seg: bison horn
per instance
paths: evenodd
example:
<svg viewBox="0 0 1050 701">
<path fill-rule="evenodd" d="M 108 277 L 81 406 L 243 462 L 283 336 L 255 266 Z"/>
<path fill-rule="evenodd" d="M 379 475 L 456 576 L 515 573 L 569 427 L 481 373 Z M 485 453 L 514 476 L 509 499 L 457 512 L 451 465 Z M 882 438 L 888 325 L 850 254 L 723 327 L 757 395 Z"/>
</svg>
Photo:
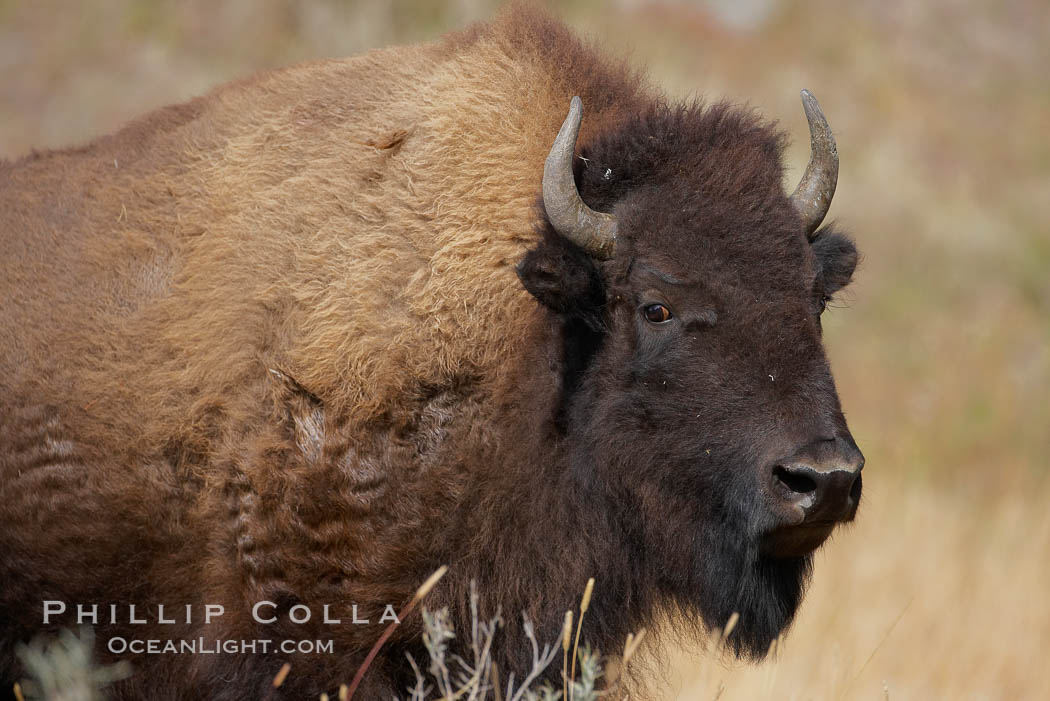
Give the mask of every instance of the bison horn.
<svg viewBox="0 0 1050 701">
<path fill-rule="evenodd" d="M 582 118 L 582 100 L 576 96 L 571 99 L 570 109 L 545 162 L 542 188 L 544 205 L 548 218 L 556 231 L 597 259 L 608 260 L 614 255 L 617 231 L 616 216 L 591 210 L 583 201 L 576 187 L 573 172 L 573 161 L 576 141 Z"/>
<path fill-rule="evenodd" d="M 830 206 L 837 185 L 838 169 L 838 157 L 836 144 L 830 128 L 816 98 L 807 90 L 802 90 L 801 95 L 811 134 L 811 158 L 801 179 L 790 199 L 792 204 L 803 221 L 807 236 L 811 236 L 823 220 Z"/>
</svg>

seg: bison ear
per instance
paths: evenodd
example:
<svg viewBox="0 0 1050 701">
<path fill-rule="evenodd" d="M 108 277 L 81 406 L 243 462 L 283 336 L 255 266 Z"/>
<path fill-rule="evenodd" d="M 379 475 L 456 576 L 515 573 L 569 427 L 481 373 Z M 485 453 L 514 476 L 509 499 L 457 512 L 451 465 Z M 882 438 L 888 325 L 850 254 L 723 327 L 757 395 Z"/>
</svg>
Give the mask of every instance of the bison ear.
<svg viewBox="0 0 1050 701">
<path fill-rule="evenodd" d="M 605 302 L 605 290 L 601 275 L 594 260 L 581 249 L 555 233 L 547 231 L 543 241 L 535 248 L 529 251 L 517 267 L 517 273 L 524 287 L 542 304 L 558 314 L 582 319 L 592 326 L 598 324 L 601 309 Z"/>
<path fill-rule="evenodd" d="M 859 254 L 853 241 L 846 235 L 836 230 L 832 224 L 818 230 L 812 240 L 812 247 L 818 262 L 824 286 L 824 292 L 829 296 L 849 284 L 859 260 Z"/>
</svg>

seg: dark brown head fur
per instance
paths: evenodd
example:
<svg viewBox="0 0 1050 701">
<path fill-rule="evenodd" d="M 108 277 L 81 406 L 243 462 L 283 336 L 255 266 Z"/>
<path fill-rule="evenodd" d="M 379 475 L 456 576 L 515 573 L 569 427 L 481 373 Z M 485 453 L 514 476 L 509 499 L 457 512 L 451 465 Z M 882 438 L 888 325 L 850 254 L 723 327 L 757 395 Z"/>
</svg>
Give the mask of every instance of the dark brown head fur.
<svg viewBox="0 0 1050 701">
<path fill-rule="evenodd" d="M 575 473 L 608 489 L 615 485 L 625 551 L 645 553 L 644 582 L 628 600 L 645 610 L 657 595 L 715 627 L 739 611 L 742 620 L 732 639 L 740 650 L 759 655 L 790 621 L 799 602 L 810 563 L 808 556 L 784 557 L 762 550 L 762 535 L 778 526 L 778 514 L 767 513 L 762 483 L 770 466 L 812 440 L 841 437 L 850 442 L 820 342 L 820 315 L 827 297 L 850 280 L 857 253 L 847 238 L 825 227 L 810 246 L 781 187 L 782 136 L 752 115 L 725 105 L 656 105 L 581 149 L 578 170 L 581 195 L 598 210 L 616 212 L 621 227 L 616 259 L 599 265 L 548 230 L 543 243 L 527 255 L 520 270 L 525 286 L 562 319 L 566 392 L 561 399 L 562 432 L 580 439 L 571 459 Z M 651 324 L 643 317 L 646 306 L 665 304 L 675 317 L 665 324 Z"/>
</svg>

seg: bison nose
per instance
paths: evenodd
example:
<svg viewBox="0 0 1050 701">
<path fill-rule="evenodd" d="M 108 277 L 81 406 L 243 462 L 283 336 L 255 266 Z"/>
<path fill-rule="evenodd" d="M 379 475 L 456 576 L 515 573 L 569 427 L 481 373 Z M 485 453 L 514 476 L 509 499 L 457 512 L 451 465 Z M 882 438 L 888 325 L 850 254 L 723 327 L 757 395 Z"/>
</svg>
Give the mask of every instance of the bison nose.
<svg viewBox="0 0 1050 701">
<path fill-rule="evenodd" d="M 830 533 L 836 523 L 852 520 L 855 515 L 862 491 L 861 471 L 864 464 L 863 456 L 850 437 L 813 442 L 793 455 L 777 462 L 769 472 L 771 505 L 779 523 L 765 538 L 767 549 L 786 556 L 804 554 L 816 548 Z"/>
<path fill-rule="evenodd" d="M 838 466 L 825 470 L 802 462 L 776 466 L 773 471 L 776 487 L 786 503 L 801 510 L 804 522 L 847 520 L 853 513 L 859 500 L 861 489 L 861 477 L 859 469 L 852 466 Z"/>
</svg>

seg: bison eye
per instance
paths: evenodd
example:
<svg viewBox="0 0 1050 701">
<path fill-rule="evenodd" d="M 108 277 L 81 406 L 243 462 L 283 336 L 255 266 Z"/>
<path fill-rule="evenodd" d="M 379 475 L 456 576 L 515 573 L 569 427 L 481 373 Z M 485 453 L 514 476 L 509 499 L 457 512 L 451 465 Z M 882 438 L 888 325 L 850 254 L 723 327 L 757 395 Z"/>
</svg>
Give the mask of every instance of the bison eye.
<svg viewBox="0 0 1050 701">
<path fill-rule="evenodd" d="M 821 296 L 818 302 L 819 310 L 819 314 L 822 314 L 825 310 L 829 301 L 829 297 L 825 296 Z"/>
<path fill-rule="evenodd" d="M 647 321 L 657 324 L 661 324 L 671 320 L 672 316 L 671 311 L 664 304 L 652 304 L 645 307 L 644 311 L 644 315 Z"/>
</svg>

